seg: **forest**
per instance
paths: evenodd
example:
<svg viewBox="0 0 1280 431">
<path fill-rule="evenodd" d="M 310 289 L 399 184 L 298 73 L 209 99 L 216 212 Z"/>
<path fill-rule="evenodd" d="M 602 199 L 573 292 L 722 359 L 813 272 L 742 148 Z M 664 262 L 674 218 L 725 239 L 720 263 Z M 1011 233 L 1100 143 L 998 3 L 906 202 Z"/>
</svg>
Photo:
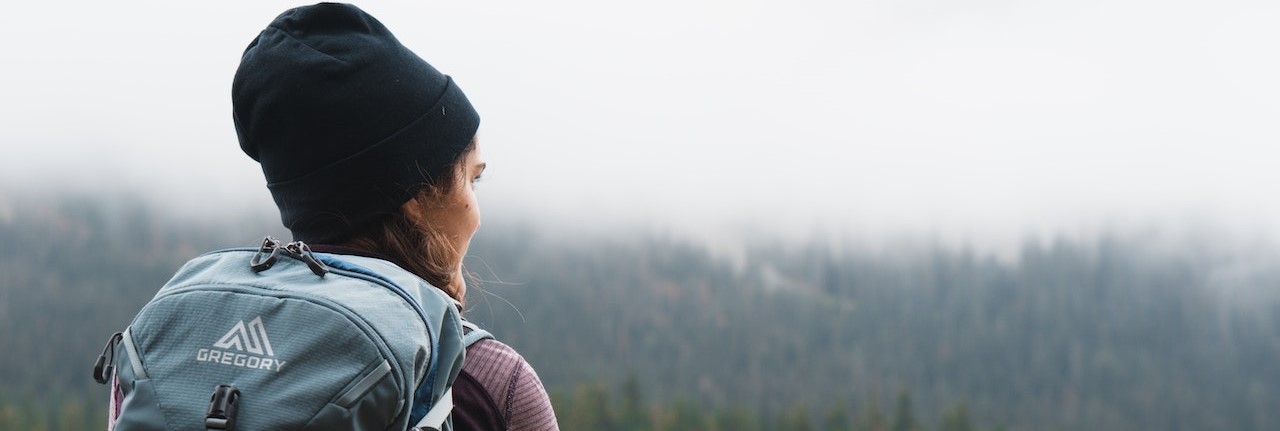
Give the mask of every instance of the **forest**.
<svg viewBox="0 0 1280 431">
<path fill-rule="evenodd" d="M 468 316 L 520 351 L 534 365 L 552 397 L 562 429 L 659 430 L 1149 430 L 1270 430 L 1279 428 L 1280 382 L 1280 255 L 1270 243 L 1223 239 L 1210 233 L 1172 237 L 1158 230 L 1105 231 L 1089 238 L 1028 239 L 1011 258 L 923 240 L 879 248 L 835 238 L 796 240 L 744 233 L 743 248 L 732 253 L 678 235 L 640 228 L 608 234 L 579 232 L 568 226 L 506 219 L 488 220 L 470 247 Z M 131 317 L 183 261 L 210 249 L 254 245 L 263 235 L 288 236 L 271 215 L 251 214 L 222 218 L 187 218 L 139 196 L 63 195 L 40 198 L 0 195 L 0 325 L 5 347 L 0 355 L 0 430 L 51 430 L 104 428 L 106 388 L 91 381 L 89 368 L 109 335 L 127 326 Z"/>
</svg>

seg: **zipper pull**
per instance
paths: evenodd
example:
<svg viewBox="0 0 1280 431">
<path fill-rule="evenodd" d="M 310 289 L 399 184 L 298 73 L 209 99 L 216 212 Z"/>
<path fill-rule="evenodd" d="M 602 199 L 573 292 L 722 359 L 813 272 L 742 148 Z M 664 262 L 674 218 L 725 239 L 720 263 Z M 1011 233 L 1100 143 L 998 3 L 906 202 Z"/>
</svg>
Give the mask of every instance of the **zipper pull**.
<svg viewBox="0 0 1280 431">
<path fill-rule="evenodd" d="M 281 246 L 279 241 L 270 236 L 266 236 L 263 240 L 262 244 L 257 252 L 251 260 L 251 267 L 254 272 L 261 272 L 272 267 L 279 257 Z M 262 257 L 267 254 L 265 261 Z"/>
<path fill-rule="evenodd" d="M 322 278 L 329 271 L 326 265 L 316 259 L 308 245 L 302 241 L 296 241 L 290 243 L 285 246 L 287 252 L 292 256 L 306 263 L 313 273 Z"/>
<path fill-rule="evenodd" d="M 115 332 L 109 339 L 102 352 L 95 362 L 93 369 L 93 376 L 96 381 L 101 384 L 106 384 L 114 371 L 114 355 L 116 344 L 122 340 L 122 332 Z M 106 359 L 108 354 L 110 354 L 110 360 Z"/>
</svg>

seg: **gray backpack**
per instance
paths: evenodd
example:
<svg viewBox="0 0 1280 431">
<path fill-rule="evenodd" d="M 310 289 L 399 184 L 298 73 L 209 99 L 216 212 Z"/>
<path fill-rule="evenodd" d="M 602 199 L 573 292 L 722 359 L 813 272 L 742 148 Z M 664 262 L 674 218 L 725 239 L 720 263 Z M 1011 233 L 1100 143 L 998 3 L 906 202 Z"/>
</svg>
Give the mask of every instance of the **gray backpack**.
<svg viewBox="0 0 1280 431">
<path fill-rule="evenodd" d="M 454 302 L 422 279 L 388 262 L 373 258 L 312 252 L 301 241 L 284 245 L 268 237 L 259 249 L 234 249 L 209 253 L 188 261 L 139 313 L 125 331 L 112 335 L 93 372 L 100 384 L 117 378 L 124 397 L 115 429 L 119 431 L 152 430 L 451 430 L 451 387 L 463 364 L 462 321 Z"/>
</svg>

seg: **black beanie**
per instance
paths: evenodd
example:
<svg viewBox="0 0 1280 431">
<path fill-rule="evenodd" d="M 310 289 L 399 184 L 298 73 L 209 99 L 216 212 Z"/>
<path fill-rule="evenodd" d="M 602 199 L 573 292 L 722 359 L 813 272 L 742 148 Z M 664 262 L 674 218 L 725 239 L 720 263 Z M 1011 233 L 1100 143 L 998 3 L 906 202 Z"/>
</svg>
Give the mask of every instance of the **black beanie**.
<svg viewBox="0 0 1280 431">
<path fill-rule="evenodd" d="M 395 212 L 418 192 L 424 183 L 445 173 L 467 147 L 478 129 L 479 117 L 461 90 L 444 75 L 401 44 L 382 23 L 353 5 L 325 3 L 284 11 L 246 47 L 232 85 L 233 115 L 241 149 L 260 164 L 285 226 L 291 230 L 295 239 L 314 243 L 341 240 L 356 228 Z"/>
</svg>

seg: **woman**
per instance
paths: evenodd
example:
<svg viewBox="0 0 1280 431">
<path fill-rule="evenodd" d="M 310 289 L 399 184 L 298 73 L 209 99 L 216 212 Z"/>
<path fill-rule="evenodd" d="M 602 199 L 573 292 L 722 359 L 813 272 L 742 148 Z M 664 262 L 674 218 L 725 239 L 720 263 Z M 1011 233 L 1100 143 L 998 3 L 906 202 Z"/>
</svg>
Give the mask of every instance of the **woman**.
<svg viewBox="0 0 1280 431">
<path fill-rule="evenodd" d="M 232 84 L 233 115 L 242 151 L 260 163 L 283 222 L 296 239 L 311 244 L 312 251 L 373 257 L 390 261 L 441 289 L 461 306 L 466 292 L 461 261 L 480 222 L 474 187 L 485 167 L 475 136 L 480 118 L 455 83 L 402 45 L 379 21 L 352 5 L 326 3 L 285 11 L 254 39 L 244 53 Z M 453 424 L 460 430 L 558 430 L 547 394 L 533 369 L 516 351 L 499 341 L 486 339 L 467 347 L 464 366 L 454 386 Z"/>
</svg>

